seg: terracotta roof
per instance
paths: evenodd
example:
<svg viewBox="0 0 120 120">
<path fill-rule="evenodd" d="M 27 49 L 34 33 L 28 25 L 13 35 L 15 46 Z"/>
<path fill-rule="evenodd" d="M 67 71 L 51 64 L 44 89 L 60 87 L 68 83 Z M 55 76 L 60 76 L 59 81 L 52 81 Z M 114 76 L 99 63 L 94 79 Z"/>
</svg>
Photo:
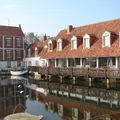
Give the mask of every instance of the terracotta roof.
<svg viewBox="0 0 120 120">
<path fill-rule="evenodd" d="M 115 56 L 120 56 L 119 38 L 118 33 L 119 35 L 120 27 L 120 19 L 116 19 L 114 20 L 108 21 L 92 24 L 87 25 L 73 28 L 70 34 L 67 34 L 67 30 L 65 29 L 60 31 L 56 37 L 56 41 L 57 40 L 60 38 L 68 41 L 63 50 L 58 52 L 58 50 L 57 52 L 55 47 L 53 51 L 54 52 L 46 52 L 46 54 L 43 54 L 42 57 L 45 58 L 49 58 L 47 59 L 54 58 L 70 58 L 77 57 L 75 58 L 82 57 L 98 57 Z M 70 41 L 73 35 L 78 37 L 78 36 L 82 38 L 86 33 L 90 35 L 94 36 L 94 40 L 92 44 L 89 49 L 83 49 L 82 39 L 78 40 L 81 41 L 79 46 L 78 46 L 77 50 L 71 50 L 71 43 Z M 115 34 L 115 36 L 112 43 L 110 48 L 102 48 L 102 34 L 106 31 L 110 31 Z"/>
<path fill-rule="evenodd" d="M 21 28 L 21 27 L 7 26 L 0 26 L 0 35 L 6 35 L 19 36 L 24 36 L 24 34 Z"/>
<path fill-rule="evenodd" d="M 38 49 L 38 56 L 41 56 L 47 52 L 47 49 L 44 47 L 46 46 L 48 41 L 38 41 L 40 42 L 36 42 L 30 45 L 30 47 L 29 47 L 31 51 L 31 56 L 34 56 L 35 54 L 35 47 L 39 48 Z"/>
</svg>

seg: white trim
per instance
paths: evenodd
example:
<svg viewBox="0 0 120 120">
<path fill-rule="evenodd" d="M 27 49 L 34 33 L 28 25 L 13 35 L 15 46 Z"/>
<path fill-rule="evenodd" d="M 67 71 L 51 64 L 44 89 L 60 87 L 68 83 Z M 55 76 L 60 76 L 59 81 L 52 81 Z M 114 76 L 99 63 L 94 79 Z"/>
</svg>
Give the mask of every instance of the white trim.
<svg viewBox="0 0 120 120">
<path fill-rule="evenodd" d="M 66 58 L 66 67 L 69 67 L 68 58 Z"/>
<path fill-rule="evenodd" d="M 54 41 L 50 40 L 48 42 L 48 52 L 52 52 L 53 50 L 53 42 Z M 51 44 L 51 45 L 50 46 L 50 44 Z"/>
<path fill-rule="evenodd" d="M 85 34 L 83 37 L 83 48 L 85 49 L 86 48 L 90 48 L 90 35 L 89 34 Z"/>
<path fill-rule="evenodd" d="M 99 58 L 96 58 L 96 68 L 99 68 Z"/>
<path fill-rule="evenodd" d="M 62 39 L 58 39 L 57 42 L 57 51 L 62 51 Z"/>
<path fill-rule="evenodd" d="M 80 58 L 80 67 L 84 66 L 83 65 L 82 58 Z"/>
<path fill-rule="evenodd" d="M 15 36 L 13 36 L 13 59 L 14 61 L 16 56 L 15 55 Z"/>
<path fill-rule="evenodd" d="M 111 33 L 107 31 L 105 31 L 102 35 L 102 47 L 110 47 L 111 45 L 111 38 L 110 40 L 111 36 Z"/>
<path fill-rule="evenodd" d="M 116 57 L 115 62 L 116 60 L 115 67 L 118 68 L 118 57 Z"/>
<path fill-rule="evenodd" d="M 5 59 L 4 54 L 5 54 L 4 49 L 4 36 L 2 37 L 3 41 L 3 47 L 2 45 L 3 49 L 2 47 L 3 51 L 3 61 Z"/>
<path fill-rule="evenodd" d="M 76 49 L 77 49 L 77 37 L 75 36 L 74 35 L 71 39 L 71 50 Z M 73 41 L 74 41 L 74 42 L 73 43 Z"/>
</svg>

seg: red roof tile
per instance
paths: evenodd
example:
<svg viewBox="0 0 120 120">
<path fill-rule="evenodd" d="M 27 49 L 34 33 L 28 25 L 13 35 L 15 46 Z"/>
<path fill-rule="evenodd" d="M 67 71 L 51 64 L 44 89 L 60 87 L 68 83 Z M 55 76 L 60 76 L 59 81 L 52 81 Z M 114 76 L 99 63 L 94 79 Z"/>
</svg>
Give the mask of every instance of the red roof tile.
<svg viewBox="0 0 120 120">
<path fill-rule="evenodd" d="M 35 56 L 35 50 L 36 46 L 38 50 L 38 55 L 41 56 L 43 55 L 41 54 L 45 54 L 47 51 L 47 49 L 45 49 L 45 45 L 47 45 L 47 41 L 38 41 L 40 42 L 36 42 L 30 45 L 31 55 L 31 56 Z"/>
<path fill-rule="evenodd" d="M 120 19 L 114 19 L 116 20 L 107 21 L 99 23 L 92 24 L 78 27 L 72 29 L 71 33 L 69 34 L 67 34 L 67 30 L 65 29 L 60 31 L 56 37 L 56 41 L 57 40 L 60 38 L 64 40 L 67 40 L 68 42 L 62 51 L 56 51 L 56 47 L 53 51 L 54 52 L 46 52 L 46 54 L 43 54 L 42 57 L 50 59 L 51 58 L 72 58 L 77 57 L 75 58 L 82 57 L 98 57 L 115 56 L 120 56 L 119 38 L 118 34 L 120 31 Z M 76 36 L 83 37 L 86 33 L 95 37 L 95 40 L 89 49 L 83 49 L 82 41 L 81 43 L 78 47 L 77 50 L 71 50 L 71 44 L 70 40 L 74 34 L 74 36 Z M 102 34 L 106 31 L 110 31 L 116 35 L 115 39 L 114 37 L 114 42 L 112 43 L 110 48 L 102 48 Z M 81 38 L 80 40 L 82 40 Z"/>
<path fill-rule="evenodd" d="M 24 34 L 21 28 L 22 27 L 18 27 L 8 26 L 0 26 L 0 35 L 6 35 L 19 36 L 24 36 Z"/>
</svg>

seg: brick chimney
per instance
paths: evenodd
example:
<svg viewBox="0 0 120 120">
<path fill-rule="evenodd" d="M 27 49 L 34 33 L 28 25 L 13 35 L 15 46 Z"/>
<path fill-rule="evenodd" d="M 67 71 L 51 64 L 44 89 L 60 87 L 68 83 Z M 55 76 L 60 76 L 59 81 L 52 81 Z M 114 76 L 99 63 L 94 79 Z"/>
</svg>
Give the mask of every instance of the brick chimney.
<svg viewBox="0 0 120 120">
<path fill-rule="evenodd" d="M 71 30 L 72 32 L 73 26 L 72 25 L 68 25 L 67 28 L 67 34 L 70 34 Z"/>
<path fill-rule="evenodd" d="M 19 24 L 19 28 L 21 29 L 21 24 Z"/>
</svg>

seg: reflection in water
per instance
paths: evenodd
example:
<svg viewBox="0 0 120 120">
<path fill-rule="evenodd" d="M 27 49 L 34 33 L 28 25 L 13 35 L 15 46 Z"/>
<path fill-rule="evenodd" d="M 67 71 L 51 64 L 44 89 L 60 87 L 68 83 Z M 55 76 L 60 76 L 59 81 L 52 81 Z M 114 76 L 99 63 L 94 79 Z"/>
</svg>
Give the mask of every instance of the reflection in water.
<svg viewBox="0 0 120 120">
<path fill-rule="evenodd" d="M 88 120 L 94 118 L 96 118 L 96 116 L 101 116 L 101 120 L 103 117 L 107 119 L 105 120 L 110 120 L 110 114 L 113 114 L 120 110 L 120 103 L 119 105 L 120 97 L 120 91 L 118 90 L 113 89 L 109 89 L 90 87 L 80 86 L 76 85 L 66 84 L 55 83 L 44 81 L 38 81 L 38 83 L 36 84 L 28 83 L 27 85 L 31 99 L 33 99 L 33 97 L 39 101 L 44 103 L 47 109 L 52 113 L 53 113 L 57 112 L 59 116 L 60 116 L 65 120 L 82 120 L 80 119 Z"/>
<path fill-rule="evenodd" d="M 40 115 L 41 113 L 44 117 L 43 120 L 89 120 L 96 117 L 97 116 L 105 115 L 106 120 L 110 120 L 110 116 L 107 114 L 113 114 L 119 111 L 120 111 L 120 93 L 119 89 L 114 88 L 109 86 L 109 89 L 101 87 L 97 84 L 100 87 L 95 87 L 96 85 L 93 85 L 93 83 L 89 86 L 83 86 L 82 82 L 82 86 L 78 85 L 58 83 L 53 82 L 43 81 L 27 80 L 27 78 L 23 78 L 11 77 L 7 76 L 7 77 L 2 76 L 4 77 L 0 77 L 0 118 L 2 118 L 6 116 L 15 112 L 27 112 L 36 115 Z M 119 88 L 119 84 L 117 84 L 117 88 Z"/>
<path fill-rule="evenodd" d="M 25 110 L 23 106 L 25 106 L 25 91 L 22 81 L 12 79 L 11 80 L 9 76 L 2 76 L 0 79 L 0 118 L 2 118 L 10 114 L 18 112 L 23 112 Z"/>
</svg>

